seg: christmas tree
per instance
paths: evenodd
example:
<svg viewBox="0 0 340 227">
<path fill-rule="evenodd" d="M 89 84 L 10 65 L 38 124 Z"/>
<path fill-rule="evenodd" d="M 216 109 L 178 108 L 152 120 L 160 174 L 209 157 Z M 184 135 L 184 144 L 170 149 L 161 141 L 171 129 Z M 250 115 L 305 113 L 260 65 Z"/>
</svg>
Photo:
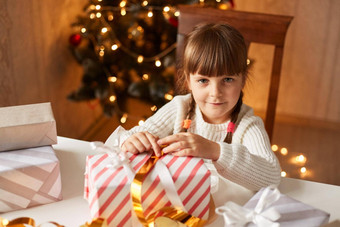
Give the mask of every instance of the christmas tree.
<svg viewBox="0 0 340 227">
<path fill-rule="evenodd" d="M 175 1 L 153 0 L 146 1 L 130 0 L 91 0 L 84 8 L 84 15 L 79 16 L 76 22 L 72 24 L 75 33 L 70 36 L 70 48 L 76 60 L 83 66 L 84 72 L 80 87 L 68 96 L 69 100 L 78 101 L 96 100 L 101 104 L 104 113 L 108 116 L 116 114 L 120 117 L 127 116 L 125 103 L 128 97 L 135 97 L 150 104 L 151 110 L 154 111 L 173 98 L 174 92 L 175 56 L 177 29 L 179 12 L 176 7 L 180 4 L 197 4 L 225 9 L 233 7 L 233 2 L 220 0 L 209 1 L 179 0 Z"/>
</svg>

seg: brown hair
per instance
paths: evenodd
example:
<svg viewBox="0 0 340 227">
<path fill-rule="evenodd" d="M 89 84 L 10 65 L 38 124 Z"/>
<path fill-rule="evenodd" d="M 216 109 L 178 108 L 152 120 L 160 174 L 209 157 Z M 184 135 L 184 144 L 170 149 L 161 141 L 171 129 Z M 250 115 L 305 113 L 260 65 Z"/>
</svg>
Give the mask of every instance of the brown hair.
<svg viewBox="0 0 340 227">
<path fill-rule="evenodd" d="M 243 37 L 240 32 L 228 24 L 222 23 L 216 24 L 203 24 L 196 26 L 192 32 L 186 37 L 186 42 L 182 62 L 182 67 L 178 74 L 177 90 L 180 94 L 188 93 L 187 82 L 189 79 L 190 74 L 196 74 L 196 73 L 207 76 L 214 76 L 237 75 L 242 76 L 243 82 L 244 84 L 248 75 L 247 58 L 247 47 Z M 236 123 L 242 104 L 243 93 L 241 92 L 239 99 L 231 115 L 231 122 Z M 186 118 L 191 120 L 195 107 L 195 101 L 192 99 Z M 232 137 L 232 133 L 228 132 L 225 142 L 231 143 Z"/>
</svg>

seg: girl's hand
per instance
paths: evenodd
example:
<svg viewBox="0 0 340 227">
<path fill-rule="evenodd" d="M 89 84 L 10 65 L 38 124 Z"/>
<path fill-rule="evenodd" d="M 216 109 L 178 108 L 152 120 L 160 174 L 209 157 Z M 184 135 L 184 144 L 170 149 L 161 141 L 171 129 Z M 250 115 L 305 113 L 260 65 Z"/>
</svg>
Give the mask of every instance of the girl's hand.
<svg viewBox="0 0 340 227">
<path fill-rule="evenodd" d="M 140 132 L 136 133 L 131 136 L 124 142 L 122 146 L 122 150 L 125 152 L 130 152 L 134 154 L 136 154 L 144 152 L 153 149 L 157 157 L 161 156 L 161 151 L 160 147 L 157 143 L 158 137 L 146 131 L 144 132 Z"/>
<path fill-rule="evenodd" d="M 156 142 L 160 145 L 169 145 L 163 149 L 163 153 L 170 153 L 176 156 L 192 156 L 209 159 L 214 160 L 218 160 L 220 153 L 220 148 L 218 143 L 212 141 L 193 133 L 183 132 L 184 133 L 179 133 L 165 137 Z"/>
</svg>

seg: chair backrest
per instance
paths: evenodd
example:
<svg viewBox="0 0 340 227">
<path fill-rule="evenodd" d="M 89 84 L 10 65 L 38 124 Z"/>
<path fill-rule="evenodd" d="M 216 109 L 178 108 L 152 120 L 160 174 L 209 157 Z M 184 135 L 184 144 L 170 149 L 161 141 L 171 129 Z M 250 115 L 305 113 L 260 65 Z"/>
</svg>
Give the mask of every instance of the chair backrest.
<svg viewBox="0 0 340 227">
<path fill-rule="evenodd" d="M 178 69 L 180 66 L 183 53 L 183 49 L 186 35 L 198 24 L 208 22 L 214 23 L 223 22 L 227 23 L 239 30 L 243 35 L 248 46 L 248 48 L 251 42 L 257 43 L 273 45 L 275 46 L 270 82 L 269 92 L 267 106 L 265 117 L 265 127 L 271 141 L 272 138 L 276 109 L 280 78 L 284 43 L 287 30 L 293 17 L 289 16 L 285 16 L 259 13 L 245 12 L 233 10 L 222 10 L 213 8 L 196 6 L 194 5 L 180 5 L 179 8 L 180 13 L 177 40 L 176 60 Z"/>
</svg>

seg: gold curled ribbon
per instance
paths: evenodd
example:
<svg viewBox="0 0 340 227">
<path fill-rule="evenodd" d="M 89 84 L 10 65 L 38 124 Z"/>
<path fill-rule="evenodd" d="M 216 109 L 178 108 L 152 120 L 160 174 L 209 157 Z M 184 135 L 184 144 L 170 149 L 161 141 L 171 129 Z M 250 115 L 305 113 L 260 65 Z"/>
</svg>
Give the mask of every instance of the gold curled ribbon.
<svg viewBox="0 0 340 227">
<path fill-rule="evenodd" d="M 29 217 L 22 217 L 14 219 L 10 221 L 6 219 L 4 219 L 0 217 L 0 227 L 25 227 L 30 226 L 35 227 L 35 220 Z M 83 225 L 79 226 L 82 227 L 108 227 L 106 220 L 102 218 L 96 218 L 91 221 L 93 222 L 88 222 Z M 54 225 L 57 227 L 64 227 L 64 226 L 52 221 L 50 222 L 46 222 Z M 37 225 L 39 226 L 43 225 L 42 223 L 41 225 Z"/>
<path fill-rule="evenodd" d="M 9 221 L 6 219 L 0 218 L 1 222 L 0 223 L 0 227 L 25 227 L 30 226 L 34 227 L 36 226 L 35 223 L 34 219 L 33 219 L 29 217 L 21 217 L 14 219 L 10 221 Z M 64 227 L 64 226 L 59 224 L 55 222 L 49 222 L 47 223 L 53 224 L 57 227 Z M 41 226 L 40 224 L 39 226 Z"/>
<path fill-rule="evenodd" d="M 96 218 L 91 221 L 93 222 L 88 222 L 81 226 L 79 227 L 108 227 L 106 220 L 107 219 L 100 218 Z"/>
<path fill-rule="evenodd" d="M 207 221 L 193 216 L 179 209 L 171 207 L 165 207 L 153 213 L 147 218 L 144 216 L 141 198 L 142 196 L 142 185 L 145 178 L 147 174 L 153 167 L 159 159 L 156 155 L 152 155 L 136 174 L 134 179 L 131 185 L 131 193 L 133 209 L 142 225 L 148 227 L 153 227 L 156 215 L 160 212 L 163 212 L 163 216 L 168 217 L 174 220 L 179 221 L 190 227 L 198 227 L 203 226 Z"/>
</svg>

